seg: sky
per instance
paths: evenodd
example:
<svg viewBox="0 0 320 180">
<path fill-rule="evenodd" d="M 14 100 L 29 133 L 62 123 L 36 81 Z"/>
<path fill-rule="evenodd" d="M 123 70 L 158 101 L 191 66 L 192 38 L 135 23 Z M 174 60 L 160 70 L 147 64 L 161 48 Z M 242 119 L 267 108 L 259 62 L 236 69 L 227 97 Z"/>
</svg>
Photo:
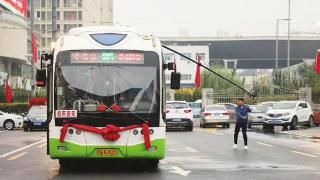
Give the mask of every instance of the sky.
<svg viewBox="0 0 320 180">
<path fill-rule="evenodd" d="M 191 0 L 113 0 L 114 16 L 114 24 L 129 26 L 134 27 L 145 33 L 152 34 L 163 37 L 174 37 L 178 36 L 201 37 L 234 36 L 274 36 L 276 29 L 276 19 L 281 18 L 288 18 L 288 0 Z M 291 30 L 294 35 L 300 33 L 307 33 L 309 34 L 320 33 L 320 0 L 291 0 Z M 281 35 L 286 35 L 287 31 L 287 21 L 280 21 L 279 31 Z"/>
</svg>

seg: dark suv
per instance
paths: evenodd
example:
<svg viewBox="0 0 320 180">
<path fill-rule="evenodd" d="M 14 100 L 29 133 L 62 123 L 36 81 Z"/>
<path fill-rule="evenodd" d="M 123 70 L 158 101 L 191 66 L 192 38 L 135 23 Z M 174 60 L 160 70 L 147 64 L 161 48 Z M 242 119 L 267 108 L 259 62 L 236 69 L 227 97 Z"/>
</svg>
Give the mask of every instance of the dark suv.
<svg viewBox="0 0 320 180">
<path fill-rule="evenodd" d="M 47 107 L 45 106 L 32 106 L 24 119 L 23 123 L 23 127 L 24 131 L 32 130 L 37 129 L 46 129 L 47 113 Z"/>
</svg>

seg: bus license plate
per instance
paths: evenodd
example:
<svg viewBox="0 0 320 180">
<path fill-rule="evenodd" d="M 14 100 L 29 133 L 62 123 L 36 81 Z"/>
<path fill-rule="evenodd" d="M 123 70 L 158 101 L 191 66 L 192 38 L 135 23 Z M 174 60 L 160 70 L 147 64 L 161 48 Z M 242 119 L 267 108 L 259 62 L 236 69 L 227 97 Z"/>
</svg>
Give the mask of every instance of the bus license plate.
<svg viewBox="0 0 320 180">
<path fill-rule="evenodd" d="M 96 149 L 96 154 L 99 156 L 116 156 L 118 154 L 118 150 L 116 149 L 111 149 L 105 148 L 103 149 Z"/>
</svg>

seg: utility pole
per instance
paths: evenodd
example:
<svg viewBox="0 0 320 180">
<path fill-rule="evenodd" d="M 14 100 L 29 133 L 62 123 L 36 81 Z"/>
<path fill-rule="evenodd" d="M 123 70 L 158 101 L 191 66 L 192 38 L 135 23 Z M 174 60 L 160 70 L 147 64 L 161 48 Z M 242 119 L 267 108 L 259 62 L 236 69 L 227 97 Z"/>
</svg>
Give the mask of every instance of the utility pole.
<svg viewBox="0 0 320 180">
<path fill-rule="evenodd" d="M 275 57 L 276 55 L 275 60 L 275 68 L 277 71 L 278 67 L 278 61 L 279 55 L 278 56 L 279 49 L 278 51 L 279 47 L 278 49 L 279 44 L 278 39 L 279 41 L 279 20 L 281 19 L 277 19 L 276 22 L 276 48 Z"/>
<path fill-rule="evenodd" d="M 277 70 L 279 67 L 279 25 L 280 21 L 288 21 L 291 19 L 277 19 L 276 22 L 276 43 L 275 47 L 276 45 L 275 52 L 275 69 Z"/>
<path fill-rule="evenodd" d="M 56 25 L 57 19 L 57 0 L 52 0 L 52 42 L 55 42 L 57 38 L 57 23 Z"/>
<path fill-rule="evenodd" d="M 31 59 L 30 57 L 31 63 L 31 79 L 32 83 L 31 90 L 31 96 L 35 96 L 36 95 L 35 76 L 35 65 L 33 57 L 34 58 L 33 56 Z M 31 46 L 32 46 L 34 26 L 34 1 L 32 0 L 30 2 L 30 31 L 31 42 Z"/>
<path fill-rule="evenodd" d="M 291 11 L 290 13 L 291 9 L 291 0 L 288 0 L 288 36 L 287 51 L 287 66 L 289 70 L 290 62 L 290 27 L 291 15 Z"/>
<path fill-rule="evenodd" d="M 289 18 L 288 23 L 288 36 L 287 51 L 287 61 L 288 75 L 288 79 L 289 85 L 291 80 L 290 73 L 290 68 L 289 70 L 290 64 L 290 30 L 291 14 L 291 0 L 288 0 L 288 20 Z"/>
</svg>

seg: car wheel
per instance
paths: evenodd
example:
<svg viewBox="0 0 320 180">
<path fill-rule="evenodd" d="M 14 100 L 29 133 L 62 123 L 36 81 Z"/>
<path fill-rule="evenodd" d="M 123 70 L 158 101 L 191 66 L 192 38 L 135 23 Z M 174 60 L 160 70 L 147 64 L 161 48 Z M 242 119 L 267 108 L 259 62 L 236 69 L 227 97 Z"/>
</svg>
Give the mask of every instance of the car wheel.
<svg viewBox="0 0 320 180">
<path fill-rule="evenodd" d="M 314 117 L 310 116 L 308 122 L 307 127 L 312 127 L 313 125 L 313 118 Z"/>
<path fill-rule="evenodd" d="M 273 125 L 265 124 L 263 126 L 263 130 L 270 131 L 274 131 L 274 126 Z"/>
<path fill-rule="evenodd" d="M 202 126 L 204 127 L 202 128 L 204 128 L 208 127 L 207 126 L 204 122 Z"/>
<path fill-rule="evenodd" d="M 290 130 L 296 130 L 298 125 L 298 120 L 296 116 L 294 116 L 291 122 L 290 126 Z"/>
<path fill-rule="evenodd" d="M 288 125 L 283 125 L 283 127 L 282 131 L 287 131 L 288 129 Z"/>
<path fill-rule="evenodd" d="M 226 128 L 230 128 L 230 123 L 227 123 L 226 126 Z"/>
<path fill-rule="evenodd" d="M 320 123 L 315 123 L 314 125 L 317 127 L 319 127 Z"/>
<path fill-rule="evenodd" d="M 23 129 L 24 131 L 28 131 L 29 130 L 28 126 L 24 126 Z"/>
<path fill-rule="evenodd" d="M 200 128 L 203 128 L 203 125 L 201 120 L 200 123 Z"/>
<path fill-rule="evenodd" d="M 184 128 L 188 131 L 193 131 L 193 125 L 188 125 L 190 126 L 187 126 Z"/>
<path fill-rule="evenodd" d="M 13 130 L 15 126 L 14 123 L 14 121 L 9 119 L 10 120 L 5 120 L 3 126 L 6 130 Z"/>
</svg>

